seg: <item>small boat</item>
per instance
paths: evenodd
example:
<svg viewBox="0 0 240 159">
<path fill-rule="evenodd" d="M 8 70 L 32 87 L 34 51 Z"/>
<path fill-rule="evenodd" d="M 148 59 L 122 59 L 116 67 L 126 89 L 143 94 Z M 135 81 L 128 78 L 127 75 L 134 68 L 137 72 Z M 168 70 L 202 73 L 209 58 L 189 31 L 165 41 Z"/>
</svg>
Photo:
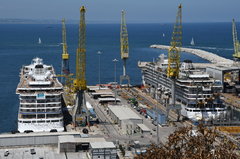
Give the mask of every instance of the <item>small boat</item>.
<svg viewBox="0 0 240 159">
<path fill-rule="evenodd" d="M 39 44 L 43 43 L 41 42 L 41 38 L 39 36 L 38 43 Z"/>
<path fill-rule="evenodd" d="M 195 45 L 194 41 L 193 37 L 190 43 L 191 45 Z"/>
<path fill-rule="evenodd" d="M 164 32 L 162 36 L 165 37 L 165 36 Z"/>
</svg>

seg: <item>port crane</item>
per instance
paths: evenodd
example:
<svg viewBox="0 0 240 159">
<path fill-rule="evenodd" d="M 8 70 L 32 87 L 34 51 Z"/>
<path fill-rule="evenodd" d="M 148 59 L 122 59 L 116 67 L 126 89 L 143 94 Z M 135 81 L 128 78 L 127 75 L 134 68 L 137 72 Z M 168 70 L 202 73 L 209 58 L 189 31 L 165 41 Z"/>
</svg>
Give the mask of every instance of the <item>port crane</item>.
<svg viewBox="0 0 240 159">
<path fill-rule="evenodd" d="M 235 21 L 233 18 L 232 23 L 232 30 L 233 40 L 234 50 L 233 57 L 235 62 L 239 62 L 240 60 L 240 46 L 239 41 L 237 35 L 237 31 Z"/>
<path fill-rule="evenodd" d="M 129 57 L 129 52 L 128 35 L 126 23 L 125 17 L 125 13 L 122 9 L 121 16 L 121 22 L 120 39 L 120 43 L 121 47 L 120 51 L 121 55 L 121 59 L 123 60 L 123 75 L 120 76 L 120 83 L 121 85 L 123 81 L 126 80 L 128 81 L 128 87 L 130 83 L 130 78 L 126 73 L 126 61 Z"/>
<path fill-rule="evenodd" d="M 86 102 L 84 93 L 87 88 L 86 83 L 86 76 L 85 78 L 86 70 L 86 48 L 85 44 L 86 40 L 86 30 L 85 17 L 85 13 L 86 11 L 84 6 L 83 5 L 80 9 L 80 15 L 79 32 L 79 36 L 78 47 L 76 53 L 76 76 L 73 82 L 74 91 L 76 94 L 76 100 L 75 107 L 73 111 L 73 121 L 75 126 L 76 124 L 76 122 L 80 120 L 81 120 L 80 113 L 81 115 L 81 108 L 86 107 Z M 89 124 L 89 115 L 86 116 L 88 116 L 87 121 Z"/>
<path fill-rule="evenodd" d="M 62 60 L 61 71 L 61 75 L 69 76 L 68 75 L 70 74 L 69 65 L 69 55 L 67 49 L 66 33 L 66 30 L 65 19 L 62 19 Z M 61 78 L 61 83 L 63 83 L 65 85 L 67 81 L 67 78 L 63 76 Z"/>
<path fill-rule="evenodd" d="M 168 61 L 167 76 L 172 79 L 172 84 L 171 93 L 172 99 L 170 104 L 167 109 L 167 116 L 168 118 L 169 110 L 172 109 L 176 109 L 178 112 L 178 121 L 180 117 L 180 111 L 181 107 L 178 106 L 177 108 L 176 104 L 175 91 L 176 79 L 177 79 L 179 75 L 180 59 L 180 55 L 182 44 L 182 7 L 181 3 L 178 7 L 178 13 L 177 11 L 176 21 L 173 30 L 172 37 L 169 50 L 168 51 Z"/>
<path fill-rule="evenodd" d="M 65 19 L 63 18 L 61 22 L 62 22 L 62 54 L 61 59 L 62 57 L 61 69 L 61 73 L 60 75 L 56 75 L 56 77 L 61 77 L 61 82 L 64 86 L 65 94 L 63 97 L 66 102 L 67 105 L 72 105 L 74 104 L 73 93 L 73 87 L 72 82 L 73 78 L 71 77 L 74 75 L 70 73 L 69 64 L 69 55 L 67 49 L 66 31 Z"/>
</svg>

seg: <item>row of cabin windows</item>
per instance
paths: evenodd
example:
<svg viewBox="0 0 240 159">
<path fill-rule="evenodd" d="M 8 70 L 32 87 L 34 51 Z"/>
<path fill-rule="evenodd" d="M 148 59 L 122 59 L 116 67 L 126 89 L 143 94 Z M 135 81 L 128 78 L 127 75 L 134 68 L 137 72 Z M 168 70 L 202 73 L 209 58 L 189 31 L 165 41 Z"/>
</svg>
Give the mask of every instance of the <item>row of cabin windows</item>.
<svg viewBox="0 0 240 159">
<path fill-rule="evenodd" d="M 52 112 L 61 111 L 61 108 L 56 108 L 52 109 L 20 109 L 21 112 Z"/>
<path fill-rule="evenodd" d="M 21 104 L 21 107 L 26 108 L 30 108 L 43 107 L 45 108 L 46 106 L 46 108 L 51 107 L 61 107 L 61 104 L 48 104 L 44 105 L 46 104 L 39 105 L 35 106 L 37 105 L 31 105 Z"/>
<path fill-rule="evenodd" d="M 36 99 L 36 96 L 21 96 L 21 99 Z M 46 99 L 50 99 L 57 98 L 58 99 L 62 97 L 59 95 L 56 96 L 45 96 Z"/>
<path fill-rule="evenodd" d="M 62 122 L 62 118 L 61 120 L 50 120 L 38 121 L 32 120 L 34 121 L 21 121 L 20 119 L 19 123 L 47 123 L 58 122 Z"/>
<path fill-rule="evenodd" d="M 41 103 L 54 102 L 59 102 L 62 100 L 59 98 L 55 98 L 57 99 L 50 99 L 44 100 L 46 99 L 42 100 L 36 100 L 38 101 L 34 100 L 25 100 L 23 99 L 19 101 L 22 103 Z"/>
<path fill-rule="evenodd" d="M 35 115 L 29 114 L 31 115 L 22 115 L 22 118 L 25 119 L 40 118 L 51 118 L 62 117 L 62 114 L 33 114 Z"/>
</svg>

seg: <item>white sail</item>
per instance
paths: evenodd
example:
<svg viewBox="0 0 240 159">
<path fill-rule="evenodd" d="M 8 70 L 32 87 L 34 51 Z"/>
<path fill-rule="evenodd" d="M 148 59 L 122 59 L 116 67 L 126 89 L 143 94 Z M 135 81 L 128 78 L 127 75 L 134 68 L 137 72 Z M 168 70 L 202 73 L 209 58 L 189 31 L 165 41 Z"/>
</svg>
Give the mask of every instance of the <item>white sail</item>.
<svg viewBox="0 0 240 159">
<path fill-rule="evenodd" d="M 195 45 L 194 41 L 193 37 L 190 43 L 191 45 Z"/>
<path fill-rule="evenodd" d="M 39 44 L 43 43 L 41 42 L 41 38 L 39 36 L 38 43 Z"/>
</svg>

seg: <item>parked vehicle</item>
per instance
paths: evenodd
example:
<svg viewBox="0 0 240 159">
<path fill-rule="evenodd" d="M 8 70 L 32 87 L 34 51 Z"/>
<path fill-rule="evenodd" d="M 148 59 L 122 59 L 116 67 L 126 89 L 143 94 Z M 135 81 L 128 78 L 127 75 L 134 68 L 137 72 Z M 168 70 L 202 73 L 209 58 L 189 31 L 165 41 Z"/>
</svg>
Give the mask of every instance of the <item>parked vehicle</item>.
<svg viewBox="0 0 240 159">
<path fill-rule="evenodd" d="M 10 154 L 8 150 L 7 149 L 4 153 L 4 155 L 5 157 L 9 155 Z"/>
<path fill-rule="evenodd" d="M 30 149 L 30 153 L 33 155 L 36 154 L 36 153 L 35 149 Z"/>
</svg>

